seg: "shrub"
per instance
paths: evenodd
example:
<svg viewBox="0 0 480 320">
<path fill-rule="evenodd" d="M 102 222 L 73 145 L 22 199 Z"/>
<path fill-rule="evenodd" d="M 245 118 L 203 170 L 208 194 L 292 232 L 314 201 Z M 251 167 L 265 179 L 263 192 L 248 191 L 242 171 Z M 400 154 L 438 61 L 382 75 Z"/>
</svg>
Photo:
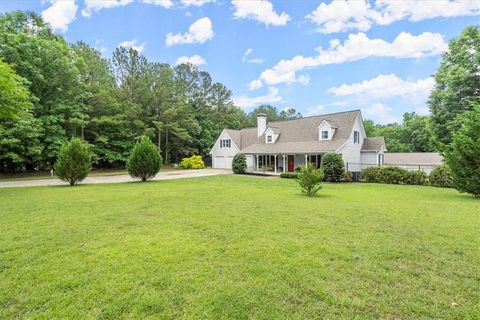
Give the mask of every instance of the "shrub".
<svg viewBox="0 0 480 320">
<path fill-rule="evenodd" d="M 234 156 L 232 164 L 232 170 L 234 174 L 244 174 L 246 170 L 247 166 L 246 160 L 246 156 L 242 153 L 238 153 Z"/>
<path fill-rule="evenodd" d="M 442 165 L 437 167 L 432 170 L 429 176 L 429 183 L 431 186 L 447 188 L 452 188 L 453 186 L 453 181 L 447 166 L 446 165 Z"/>
<path fill-rule="evenodd" d="M 188 158 L 183 158 L 181 161 L 179 166 L 184 169 L 201 169 L 205 168 L 205 165 L 203 159 L 202 161 L 202 156 L 198 155 L 195 155 Z"/>
<path fill-rule="evenodd" d="M 428 176 L 424 171 L 418 170 L 414 170 L 416 171 L 408 171 L 405 177 L 404 182 L 405 184 L 410 185 L 427 185 L 428 183 Z"/>
<path fill-rule="evenodd" d="M 364 169 L 363 169 L 361 173 L 361 179 L 367 182 L 374 183 L 378 183 L 379 181 L 379 175 L 382 170 L 382 167 L 369 167 Z"/>
<path fill-rule="evenodd" d="M 298 173 L 296 172 L 283 172 L 285 173 L 281 173 L 280 176 L 281 178 L 290 179 L 297 179 L 298 177 Z"/>
<path fill-rule="evenodd" d="M 298 174 L 297 180 L 300 186 L 302 191 L 308 196 L 312 197 L 316 195 L 318 191 L 322 188 L 321 184 L 324 178 L 324 172 L 320 169 L 315 169 L 311 163 L 306 165 L 302 165 Z"/>
<path fill-rule="evenodd" d="M 346 182 L 352 182 L 353 180 L 353 176 L 352 172 L 348 171 L 345 171 L 343 178 L 343 181 Z"/>
<path fill-rule="evenodd" d="M 342 158 L 340 154 L 332 153 L 326 153 L 323 157 L 321 167 L 323 171 L 324 175 L 326 181 L 333 182 L 337 182 L 341 180 L 344 174 L 344 163 Z"/>
<path fill-rule="evenodd" d="M 91 154 L 86 144 L 77 138 L 73 138 L 62 146 L 57 159 L 54 165 L 54 169 L 57 176 L 63 181 L 67 182 L 72 186 L 84 180 L 87 176 L 91 169 Z"/>
<path fill-rule="evenodd" d="M 378 182 L 380 183 L 391 184 L 404 184 L 406 180 L 408 174 L 409 174 L 407 170 L 399 167 L 390 166 L 388 167 L 381 167 L 383 168 L 379 171 L 378 178 Z"/>
<path fill-rule="evenodd" d="M 477 105 L 474 110 L 466 112 L 457 118 L 458 125 L 451 144 L 448 148 L 445 154 L 445 161 L 448 166 L 455 188 L 461 192 L 466 192 L 480 198 L 480 105 Z"/>
<path fill-rule="evenodd" d="M 136 143 L 131 154 L 129 159 L 127 163 L 127 168 L 130 175 L 134 178 L 140 178 L 142 182 L 152 178 L 159 172 L 163 160 L 157 148 L 151 141 L 147 136 L 142 136 L 139 142 Z"/>
</svg>

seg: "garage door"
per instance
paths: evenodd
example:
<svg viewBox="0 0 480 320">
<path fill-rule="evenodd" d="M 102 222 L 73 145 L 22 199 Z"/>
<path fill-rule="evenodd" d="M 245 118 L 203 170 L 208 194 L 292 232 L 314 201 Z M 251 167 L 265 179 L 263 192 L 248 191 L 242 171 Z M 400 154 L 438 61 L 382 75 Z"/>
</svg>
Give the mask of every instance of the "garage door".
<svg viewBox="0 0 480 320">
<path fill-rule="evenodd" d="M 214 168 L 221 169 L 222 169 L 226 168 L 226 164 L 225 157 L 221 156 L 216 156 L 214 159 Z"/>
<path fill-rule="evenodd" d="M 227 169 L 231 169 L 232 167 L 232 165 L 233 157 L 229 156 L 227 157 L 226 158 L 226 167 Z"/>
</svg>

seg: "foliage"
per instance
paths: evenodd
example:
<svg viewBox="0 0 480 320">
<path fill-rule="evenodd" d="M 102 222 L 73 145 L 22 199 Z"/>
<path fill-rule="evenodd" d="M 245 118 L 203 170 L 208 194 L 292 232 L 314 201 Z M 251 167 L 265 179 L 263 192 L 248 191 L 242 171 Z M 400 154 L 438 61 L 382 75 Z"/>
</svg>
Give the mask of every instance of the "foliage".
<svg viewBox="0 0 480 320">
<path fill-rule="evenodd" d="M 280 111 L 275 107 L 271 105 L 260 105 L 260 106 L 251 111 L 247 116 L 247 122 L 246 126 L 251 127 L 257 127 L 257 115 L 260 113 L 266 114 L 267 120 L 270 121 L 277 121 L 297 119 L 302 118 L 302 115 L 293 108 L 288 108 L 284 110 Z"/>
<path fill-rule="evenodd" d="M 322 188 L 322 182 L 324 178 L 324 174 L 322 169 L 316 169 L 311 163 L 306 165 L 302 165 L 297 177 L 297 181 L 299 184 L 303 193 L 310 197 L 312 197 L 316 195 L 318 191 Z"/>
<path fill-rule="evenodd" d="M 343 178 L 343 181 L 346 182 L 353 182 L 353 175 L 351 171 L 345 171 Z"/>
<path fill-rule="evenodd" d="M 432 186 L 446 188 L 452 188 L 453 186 L 453 181 L 451 175 L 447 166 L 446 165 L 442 165 L 437 167 L 432 170 L 429 176 L 429 184 Z"/>
<path fill-rule="evenodd" d="M 432 116 L 432 127 L 436 140 L 443 151 L 452 140 L 452 134 L 457 131 L 456 117 L 466 111 L 472 110 L 475 103 L 480 105 L 480 79 L 479 75 L 480 65 L 480 26 L 471 26 L 464 29 L 460 36 L 450 41 L 448 50 L 444 54 L 439 68 L 435 76 L 435 86 L 431 94 L 429 101 L 429 106 Z"/>
<path fill-rule="evenodd" d="M 280 178 L 291 179 L 297 179 L 298 177 L 298 173 L 296 172 L 283 172 L 280 174 Z"/>
<path fill-rule="evenodd" d="M 410 171 L 407 171 L 403 183 L 409 185 L 428 185 L 428 176 L 424 171 L 420 170 L 414 170 Z"/>
<path fill-rule="evenodd" d="M 244 174 L 247 168 L 246 158 L 245 154 L 241 153 L 237 153 L 234 157 L 232 163 L 232 169 L 233 173 L 238 174 Z"/>
<path fill-rule="evenodd" d="M 459 124 L 456 131 L 453 135 L 453 139 L 451 145 L 449 146 L 445 155 L 445 162 L 448 166 L 450 172 L 452 176 L 455 188 L 460 191 L 469 193 L 480 198 L 480 104 L 471 111 L 465 113 L 458 117 L 457 122 Z"/>
<path fill-rule="evenodd" d="M 371 167 L 363 169 L 361 175 L 363 180 L 367 182 L 373 183 L 396 184 L 419 185 L 428 185 L 428 177 L 426 173 L 420 170 L 410 171 L 399 167 L 389 166 L 384 167 Z"/>
<path fill-rule="evenodd" d="M 63 181 L 67 182 L 72 186 L 84 180 L 87 176 L 91 169 L 91 154 L 87 145 L 78 138 L 72 138 L 70 141 L 65 143 L 61 148 L 54 166 L 55 174 Z"/>
<path fill-rule="evenodd" d="M 181 162 L 180 163 L 180 167 L 184 169 L 201 169 L 205 168 L 205 165 L 201 155 L 194 155 L 188 158 L 183 158 Z"/>
<path fill-rule="evenodd" d="M 338 182 L 343 178 L 345 170 L 343 160 L 340 154 L 332 153 L 327 153 L 323 155 L 321 162 L 321 167 L 323 171 L 324 175 L 326 181 L 331 182 Z"/>
<path fill-rule="evenodd" d="M 374 183 L 379 181 L 380 173 L 382 171 L 383 167 L 377 167 L 371 166 L 373 167 L 368 167 L 362 170 L 361 173 L 361 180 L 362 178 L 365 182 Z"/>
<path fill-rule="evenodd" d="M 142 182 L 151 179 L 158 173 L 161 167 L 162 161 L 162 157 L 159 152 L 157 148 L 151 141 L 147 136 L 142 136 L 139 142 L 136 143 L 131 154 L 127 164 L 127 169 L 130 175 L 135 178 L 140 178 Z"/>
<path fill-rule="evenodd" d="M 0 100 L 0 120 L 4 118 L 13 118 L 20 113 L 25 111 L 31 107 L 30 94 L 27 87 L 26 88 L 27 83 L 25 79 L 17 75 L 8 64 L 4 63 L 0 58 L 0 93 L 1 91 Z"/>
</svg>

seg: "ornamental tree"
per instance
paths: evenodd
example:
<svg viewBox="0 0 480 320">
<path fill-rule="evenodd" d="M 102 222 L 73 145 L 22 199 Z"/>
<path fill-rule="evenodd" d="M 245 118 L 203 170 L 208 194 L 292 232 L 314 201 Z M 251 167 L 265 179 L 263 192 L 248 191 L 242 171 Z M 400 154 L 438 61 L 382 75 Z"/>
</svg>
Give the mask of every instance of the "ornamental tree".
<svg viewBox="0 0 480 320">
<path fill-rule="evenodd" d="M 129 173 L 131 177 L 136 178 L 140 178 L 142 182 L 153 178 L 159 171 L 163 160 L 157 148 L 151 141 L 147 136 L 142 136 L 139 142 L 136 143 L 127 164 L 127 168 Z"/>
<path fill-rule="evenodd" d="M 61 180 L 67 182 L 72 186 L 84 180 L 87 176 L 91 169 L 91 154 L 87 145 L 78 138 L 72 138 L 69 142 L 65 143 L 61 148 L 54 166 L 55 173 Z"/>
</svg>

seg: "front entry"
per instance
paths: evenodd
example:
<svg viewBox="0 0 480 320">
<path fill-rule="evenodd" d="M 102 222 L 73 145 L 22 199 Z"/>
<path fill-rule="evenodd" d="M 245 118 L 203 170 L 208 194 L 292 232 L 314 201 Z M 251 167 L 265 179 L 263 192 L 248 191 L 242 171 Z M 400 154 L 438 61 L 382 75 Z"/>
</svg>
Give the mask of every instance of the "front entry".
<svg viewBox="0 0 480 320">
<path fill-rule="evenodd" d="M 288 155 L 288 172 L 293 172 L 294 170 L 294 156 L 292 155 Z"/>
</svg>

